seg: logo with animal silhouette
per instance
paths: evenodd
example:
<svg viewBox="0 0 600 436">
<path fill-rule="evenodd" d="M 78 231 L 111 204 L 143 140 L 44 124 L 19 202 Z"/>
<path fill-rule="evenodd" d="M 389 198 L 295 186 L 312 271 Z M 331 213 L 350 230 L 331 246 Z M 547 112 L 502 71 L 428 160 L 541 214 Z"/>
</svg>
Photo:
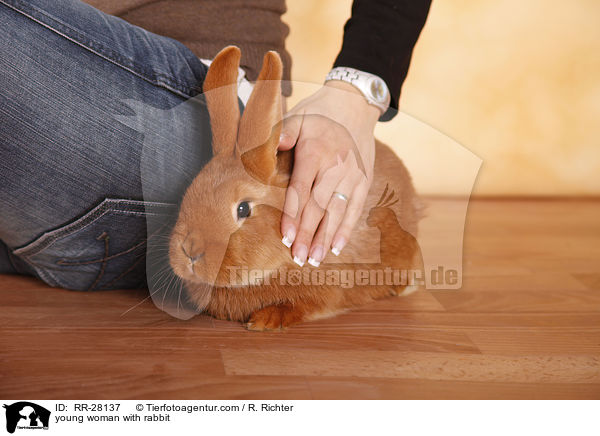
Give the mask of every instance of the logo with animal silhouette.
<svg viewBox="0 0 600 436">
<path fill-rule="evenodd" d="M 4 405 L 6 417 L 6 429 L 10 434 L 14 433 L 16 429 L 48 429 L 51 412 L 45 408 L 32 402 L 21 401 L 8 405 Z"/>
<path fill-rule="evenodd" d="M 285 196 L 293 164 L 293 151 L 277 151 L 282 117 L 281 90 L 282 64 L 278 53 L 269 52 L 265 55 L 261 71 L 244 111 L 240 114 L 236 83 L 241 51 L 236 47 L 227 47 L 218 54 L 211 64 L 204 83 L 204 94 L 211 122 L 213 158 L 196 176 L 183 196 L 176 222 L 169 237 L 168 256 L 170 265 L 190 301 L 197 309 L 218 318 L 242 322 L 249 330 L 273 330 L 282 329 L 301 322 L 330 317 L 381 298 L 408 293 L 416 287 L 408 283 L 394 284 L 357 285 L 347 288 L 334 284 L 305 284 L 297 286 L 272 280 L 267 283 L 242 274 L 233 278 L 230 271 L 236 267 L 273 271 L 301 269 L 293 261 L 287 248 L 281 242 L 280 224 Z M 363 213 L 349 243 L 337 258 L 329 254 L 318 267 L 307 265 L 301 268 L 313 271 L 355 270 L 388 267 L 416 270 L 422 269 L 421 251 L 415 238 L 420 214 L 420 204 L 406 167 L 389 147 L 376 140 L 376 154 L 374 175 Z M 376 263 L 364 259 L 380 259 Z"/>
</svg>

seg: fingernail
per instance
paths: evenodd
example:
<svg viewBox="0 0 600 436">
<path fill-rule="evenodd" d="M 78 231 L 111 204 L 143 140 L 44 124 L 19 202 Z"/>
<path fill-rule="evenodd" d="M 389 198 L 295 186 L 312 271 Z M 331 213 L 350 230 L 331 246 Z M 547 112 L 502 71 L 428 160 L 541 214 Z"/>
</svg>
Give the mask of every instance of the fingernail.
<svg viewBox="0 0 600 436">
<path fill-rule="evenodd" d="M 295 237 L 295 231 L 293 228 L 289 228 L 286 233 L 282 239 L 282 243 L 288 248 L 290 248 L 294 241 Z"/>
<path fill-rule="evenodd" d="M 307 254 L 308 254 L 308 250 L 306 246 L 302 244 L 299 244 L 296 248 L 293 260 L 294 260 L 294 262 L 300 266 L 303 266 L 306 260 Z"/>
<path fill-rule="evenodd" d="M 314 267 L 319 267 L 320 263 L 321 262 L 317 261 L 311 257 L 309 257 L 308 262 L 308 263 Z"/>
<path fill-rule="evenodd" d="M 281 143 L 285 141 L 287 137 L 288 136 L 284 133 L 281 133 L 279 137 L 279 143 Z"/>
<path fill-rule="evenodd" d="M 299 258 L 300 257 L 294 256 L 293 261 L 298 265 L 301 267 L 304 265 L 304 261 L 303 261 Z"/>
<path fill-rule="evenodd" d="M 316 246 L 312 251 L 308 261 L 309 264 L 315 267 L 319 266 L 323 258 L 323 248 L 320 246 Z"/>
<path fill-rule="evenodd" d="M 335 241 L 331 250 L 331 251 L 335 256 L 339 256 L 346 243 L 345 239 L 342 236 Z"/>
</svg>

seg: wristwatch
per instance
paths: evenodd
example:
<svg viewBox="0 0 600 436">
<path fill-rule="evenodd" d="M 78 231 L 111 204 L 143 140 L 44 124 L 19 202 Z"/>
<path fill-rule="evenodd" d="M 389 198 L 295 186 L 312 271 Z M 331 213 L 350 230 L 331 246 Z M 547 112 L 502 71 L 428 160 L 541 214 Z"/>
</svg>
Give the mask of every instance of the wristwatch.
<svg viewBox="0 0 600 436">
<path fill-rule="evenodd" d="M 390 95 L 388 87 L 382 79 L 378 76 L 348 67 L 334 67 L 326 77 L 325 82 L 333 80 L 339 80 L 349 83 L 359 90 L 364 96 L 369 104 L 376 106 L 381 110 L 382 115 L 386 112 L 390 104 Z"/>
</svg>

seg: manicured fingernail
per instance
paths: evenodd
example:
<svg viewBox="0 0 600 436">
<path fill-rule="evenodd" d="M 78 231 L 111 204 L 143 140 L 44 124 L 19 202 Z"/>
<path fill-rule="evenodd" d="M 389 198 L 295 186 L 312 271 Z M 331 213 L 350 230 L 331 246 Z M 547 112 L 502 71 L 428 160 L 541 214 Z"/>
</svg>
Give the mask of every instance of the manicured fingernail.
<svg viewBox="0 0 600 436">
<path fill-rule="evenodd" d="M 303 261 L 299 258 L 300 257 L 294 256 L 293 261 L 298 265 L 301 267 L 304 265 L 304 261 Z"/>
<path fill-rule="evenodd" d="M 342 236 L 335 241 L 331 250 L 331 251 L 335 256 L 339 256 L 346 243 L 345 239 Z"/>
<path fill-rule="evenodd" d="M 300 266 L 303 266 L 306 260 L 308 252 L 308 250 L 306 246 L 302 244 L 299 244 L 296 248 L 293 260 L 294 260 L 294 262 Z"/>
<path fill-rule="evenodd" d="M 309 264 L 315 267 L 319 266 L 323 258 L 323 248 L 320 246 L 316 246 L 312 251 L 308 261 Z"/>
<path fill-rule="evenodd" d="M 308 262 L 308 263 L 314 267 L 319 267 L 320 263 L 321 262 L 317 261 L 311 257 L 309 257 Z"/>
<path fill-rule="evenodd" d="M 288 248 L 290 248 L 294 241 L 295 237 L 295 230 L 291 227 L 286 233 L 282 239 L 282 243 Z"/>
</svg>

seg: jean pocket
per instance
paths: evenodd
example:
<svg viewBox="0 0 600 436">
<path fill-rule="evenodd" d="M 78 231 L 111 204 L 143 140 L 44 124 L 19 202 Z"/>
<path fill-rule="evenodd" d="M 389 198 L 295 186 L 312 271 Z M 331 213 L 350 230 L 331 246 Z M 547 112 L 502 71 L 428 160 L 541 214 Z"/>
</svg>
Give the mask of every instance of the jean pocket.
<svg viewBox="0 0 600 436">
<path fill-rule="evenodd" d="M 157 218 L 166 225 L 152 231 L 156 232 L 166 232 L 158 237 L 167 238 L 170 217 L 174 217 L 177 208 L 174 204 L 120 199 L 106 199 L 80 218 L 48 232 L 12 253 L 30 266 L 43 281 L 52 286 L 76 290 L 96 290 L 138 288 L 146 286 L 146 252 L 148 236 L 147 225 L 147 220 Z"/>
</svg>

